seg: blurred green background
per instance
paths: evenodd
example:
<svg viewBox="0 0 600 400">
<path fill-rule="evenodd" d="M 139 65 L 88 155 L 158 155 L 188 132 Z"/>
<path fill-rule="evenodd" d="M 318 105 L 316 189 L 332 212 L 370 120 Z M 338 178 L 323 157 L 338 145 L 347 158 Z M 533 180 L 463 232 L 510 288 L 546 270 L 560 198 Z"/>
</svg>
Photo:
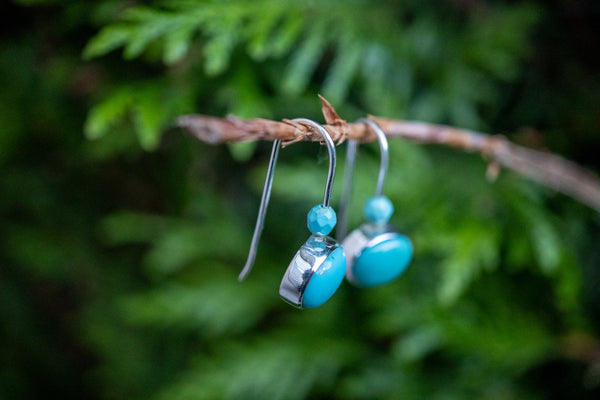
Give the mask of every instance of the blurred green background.
<svg viewBox="0 0 600 400">
<path fill-rule="evenodd" d="M 526 146 L 554 151 L 597 172 L 600 167 L 600 7 L 597 1 L 406 0 L 397 2 L 377 1 L 43 1 L 3 2 L 0 14 L 0 218 L 0 399 L 595 399 L 600 398 L 600 219 L 595 211 L 504 170 L 494 184 L 485 180 L 486 163 L 477 155 L 396 140 L 390 142 L 391 162 L 386 191 L 397 209 L 392 222 L 413 239 L 416 255 L 403 277 L 383 287 L 361 290 L 344 283 L 332 300 L 317 310 L 297 311 L 281 302 L 276 292 L 290 258 L 308 236 L 305 214 L 322 196 L 328 153 L 314 144 L 301 143 L 282 150 L 255 270 L 242 285 L 236 279 L 249 247 L 271 143 L 211 147 L 172 127 L 175 116 L 187 113 L 273 119 L 307 117 L 322 121 L 317 93 L 323 94 L 347 121 L 370 114 L 392 118 L 420 120 L 497 133 Z M 351 228 L 361 223 L 361 206 L 374 190 L 379 156 L 375 144 L 361 146 L 350 216 Z M 333 192 L 334 207 L 342 190 L 339 178 Z M 341 150 L 338 177 L 342 176 L 344 156 Z"/>
</svg>

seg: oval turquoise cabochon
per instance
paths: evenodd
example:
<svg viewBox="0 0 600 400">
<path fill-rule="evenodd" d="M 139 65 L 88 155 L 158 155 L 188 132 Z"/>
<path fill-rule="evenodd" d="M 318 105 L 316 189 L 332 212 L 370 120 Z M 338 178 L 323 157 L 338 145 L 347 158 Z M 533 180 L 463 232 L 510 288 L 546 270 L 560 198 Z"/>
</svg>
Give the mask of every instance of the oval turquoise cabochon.
<svg viewBox="0 0 600 400">
<path fill-rule="evenodd" d="M 316 270 L 310 279 L 304 291 L 302 299 L 302 308 L 312 308 L 317 307 L 325 303 L 333 295 L 340 285 L 345 275 L 346 267 L 346 257 L 341 247 L 333 251 Z"/>
<path fill-rule="evenodd" d="M 379 285 L 387 283 L 393 280 L 403 273 L 411 260 L 413 251 L 411 242 L 408 238 L 402 235 L 398 235 L 372 247 L 364 249 L 354 263 L 352 273 L 353 271 L 354 282 L 360 286 L 367 287 Z"/>
</svg>

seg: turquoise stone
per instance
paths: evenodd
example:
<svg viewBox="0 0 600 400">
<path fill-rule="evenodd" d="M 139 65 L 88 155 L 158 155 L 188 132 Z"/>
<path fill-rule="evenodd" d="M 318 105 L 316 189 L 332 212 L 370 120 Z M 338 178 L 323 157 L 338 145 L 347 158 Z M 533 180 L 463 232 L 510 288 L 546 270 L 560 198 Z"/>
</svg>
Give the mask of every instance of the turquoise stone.
<svg viewBox="0 0 600 400">
<path fill-rule="evenodd" d="M 393 205 L 387 197 L 382 195 L 383 196 L 376 196 L 369 199 L 366 203 L 364 209 L 365 216 L 368 221 L 379 224 L 387 222 L 391 217 L 394 211 Z"/>
<path fill-rule="evenodd" d="M 337 219 L 335 211 L 330 207 L 326 207 L 322 205 L 317 205 L 312 208 L 309 212 L 307 218 L 307 226 L 310 232 L 317 235 L 328 235 L 336 225 Z"/>
<path fill-rule="evenodd" d="M 356 259 L 352 268 L 353 276 L 356 284 L 363 287 L 368 287 L 375 286 L 387 283 L 393 280 L 402 274 L 407 267 L 412 257 L 413 249 L 410 240 L 405 236 L 398 234 L 397 236 L 377 244 L 369 248 L 365 248 Z"/>
<path fill-rule="evenodd" d="M 345 275 L 346 265 L 346 258 L 342 248 L 340 246 L 330 254 L 316 270 L 310 279 L 304 291 L 302 298 L 302 308 L 312 308 L 317 307 L 325 303 L 333 295 L 340 285 Z"/>
</svg>

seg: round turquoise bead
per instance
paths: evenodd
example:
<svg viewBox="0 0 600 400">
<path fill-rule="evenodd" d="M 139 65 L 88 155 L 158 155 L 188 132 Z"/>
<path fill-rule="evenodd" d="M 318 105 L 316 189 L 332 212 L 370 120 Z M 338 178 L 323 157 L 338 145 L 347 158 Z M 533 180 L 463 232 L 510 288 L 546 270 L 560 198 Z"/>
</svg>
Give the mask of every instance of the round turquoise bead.
<svg viewBox="0 0 600 400">
<path fill-rule="evenodd" d="M 369 199 L 366 203 L 364 209 L 365 216 L 368 221 L 374 223 L 380 224 L 385 223 L 390 219 L 394 211 L 393 205 L 387 197 L 382 195 L 383 196 L 376 196 Z"/>
<path fill-rule="evenodd" d="M 352 267 L 353 276 L 353 280 L 358 286 L 367 287 L 375 286 L 387 283 L 395 279 L 403 273 L 412 259 L 413 249 L 412 245 L 409 239 L 402 235 L 398 235 L 382 242 L 374 246 L 364 249 L 355 261 Z"/>
<path fill-rule="evenodd" d="M 346 269 L 346 257 L 341 247 L 333 251 L 316 270 L 310 279 L 306 287 L 302 296 L 302 308 L 314 308 L 323 304 L 330 299 L 339 287 L 344 277 Z"/>
<path fill-rule="evenodd" d="M 312 208 L 309 212 L 307 218 L 307 226 L 310 232 L 317 235 L 328 235 L 336 225 L 337 219 L 335 211 L 330 207 L 326 207 L 322 205 L 317 205 Z"/>
</svg>

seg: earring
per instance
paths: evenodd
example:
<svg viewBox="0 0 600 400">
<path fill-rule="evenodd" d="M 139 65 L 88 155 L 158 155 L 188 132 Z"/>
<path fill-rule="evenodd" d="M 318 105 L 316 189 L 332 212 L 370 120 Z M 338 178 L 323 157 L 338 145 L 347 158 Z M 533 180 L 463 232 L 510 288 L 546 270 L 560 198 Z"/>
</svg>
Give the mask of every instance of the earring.
<svg viewBox="0 0 600 400">
<path fill-rule="evenodd" d="M 335 174 L 336 156 L 335 146 L 328 132 L 319 124 L 311 120 L 301 118 L 293 121 L 314 127 L 322 136 L 327 146 L 329 155 L 329 167 L 323 203 L 315 206 L 308 212 L 307 223 L 308 229 L 312 234 L 295 255 L 287 269 L 281 283 L 279 293 L 282 299 L 292 305 L 299 308 L 313 308 L 321 305 L 331 298 L 340 285 L 344 277 L 346 269 L 346 257 L 342 246 L 334 239 L 328 236 L 336 224 L 337 220 L 335 211 L 329 206 L 333 182 Z M 264 223 L 272 186 L 274 170 L 281 142 L 277 139 L 273 145 L 256 225 L 247 261 L 238 279 L 243 280 L 250 271 L 254 263 L 257 249 Z"/>
<path fill-rule="evenodd" d="M 365 287 L 376 286 L 390 282 L 402 274 L 407 267 L 412 257 L 413 249 L 411 242 L 407 237 L 396 232 L 388 223 L 394 211 L 394 207 L 389 199 L 383 195 L 383 187 L 388 166 L 389 153 L 387 140 L 383 131 L 374 121 L 367 119 L 362 119 L 356 122 L 362 122 L 368 125 L 377 134 L 381 155 L 381 161 L 375 196 L 370 198 L 364 206 L 364 213 L 367 220 L 361 227 L 351 232 L 342 242 L 347 255 L 347 262 L 346 279 L 358 286 Z M 340 208 L 340 224 L 339 235 L 346 235 L 346 212 L 351 190 L 352 177 L 356 151 L 356 140 L 348 144 L 345 177 L 345 190 Z"/>
</svg>

